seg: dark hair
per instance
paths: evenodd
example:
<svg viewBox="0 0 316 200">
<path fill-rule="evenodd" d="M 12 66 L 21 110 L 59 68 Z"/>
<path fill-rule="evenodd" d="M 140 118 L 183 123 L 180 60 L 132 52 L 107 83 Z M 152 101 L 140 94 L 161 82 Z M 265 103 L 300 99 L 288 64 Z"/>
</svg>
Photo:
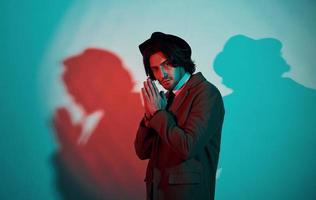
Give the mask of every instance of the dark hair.
<svg viewBox="0 0 316 200">
<path fill-rule="evenodd" d="M 190 56 L 191 53 L 189 49 L 180 48 L 179 46 L 173 43 L 161 42 L 156 42 L 144 49 L 143 58 L 143 62 L 145 69 L 147 75 L 153 80 L 155 80 L 155 78 L 151 69 L 149 60 L 150 56 L 158 52 L 162 52 L 166 57 L 173 67 L 183 67 L 185 71 L 191 74 L 195 73 L 195 65 Z"/>
</svg>

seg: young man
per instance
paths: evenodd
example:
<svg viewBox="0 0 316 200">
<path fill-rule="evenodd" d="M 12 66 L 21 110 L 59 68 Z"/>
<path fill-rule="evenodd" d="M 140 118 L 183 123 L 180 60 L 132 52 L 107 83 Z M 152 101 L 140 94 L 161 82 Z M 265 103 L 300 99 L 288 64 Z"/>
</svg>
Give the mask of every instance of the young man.
<svg viewBox="0 0 316 200">
<path fill-rule="evenodd" d="M 224 117 L 224 108 L 221 94 L 216 87 L 207 81 L 201 73 L 193 74 L 195 70 L 195 66 L 191 58 L 191 49 L 187 42 L 176 36 L 159 32 L 154 32 L 150 38 L 138 46 L 142 54 L 146 73 L 150 78 L 145 81 L 142 91 L 145 113 L 138 130 L 135 141 L 135 148 L 137 156 L 142 160 L 149 159 L 145 180 L 147 192 L 147 199 L 153 200 L 157 199 L 162 200 L 169 199 L 176 200 L 197 199 L 201 200 L 206 199 L 214 199 L 215 187 L 215 180 L 220 148 L 221 131 Z M 162 92 L 159 92 L 153 80 L 156 80 L 168 91 L 166 95 Z"/>
</svg>

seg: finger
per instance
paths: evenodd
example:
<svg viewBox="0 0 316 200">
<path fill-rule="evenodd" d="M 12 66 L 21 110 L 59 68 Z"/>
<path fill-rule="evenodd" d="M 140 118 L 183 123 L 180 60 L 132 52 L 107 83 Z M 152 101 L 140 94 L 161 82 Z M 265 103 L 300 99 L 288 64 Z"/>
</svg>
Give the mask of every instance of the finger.
<svg viewBox="0 0 316 200">
<path fill-rule="evenodd" d="M 153 98 L 156 98 L 157 97 L 154 90 L 152 83 L 150 79 L 147 79 L 147 82 L 150 93 Z"/>
<path fill-rule="evenodd" d="M 157 98 L 158 94 L 159 95 L 156 91 L 154 87 L 154 84 L 152 80 L 150 79 L 148 79 L 148 83 L 154 97 Z"/>
<path fill-rule="evenodd" d="M 147 94 L 145 89 L 143 88 L 141 88 L 141 91 L 143 99 L 143 105 L 146 113 L 147 111 L 148 113 L 148 104 L 149 98 Z"/>
<path fill-rule="evenodd" d="M 146 88 L 141 88 L 142 95 L 144 102 L 144 103 L 148 103 L 147 102 L 149 99 L 147 92 L 145 89 Z"/>
<path fill-rule="evenodd" d="M 148 99 L 150 99 L 153 95 L 149 87 L 148 81 L 144 81 L 144 86 Z"/>
<path fill-rule="evenodd" d="M 160 93 L 155 83 L 153 82 L 152 82 L 156 95 L 159 96 L 160 94 Z M 163 93 L 163 92 L 162 91 L 162 93 Z"/>
</svg>

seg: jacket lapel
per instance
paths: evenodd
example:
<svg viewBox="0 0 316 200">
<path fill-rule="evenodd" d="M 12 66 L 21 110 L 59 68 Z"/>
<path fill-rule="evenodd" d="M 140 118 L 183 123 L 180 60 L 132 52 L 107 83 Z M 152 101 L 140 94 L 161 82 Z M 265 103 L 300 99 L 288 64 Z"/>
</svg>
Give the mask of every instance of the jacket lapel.
<svg viewBox="0 0 316 200">
<path fill-rule="evenodd" d="M 170 111 L 174 112 L 172 113 L 177 113 L 178 108 L 179 110 L 180 104 L 181 106 L 183 102 L 189 93 L 189 90 L 184 90 L 180 92 L 181 93 L 177 95 L 174 100 L 172 104 L 171 103 Z"/>
<path fill-rule="evenodd" d="M 205 80 L 206 80 L 201 73 L 202 72 L 198 72 L 197 74 L 192 75 L 186 84 L 183 89 L 175 98 L 172 104 L 171 105 L 169 110 L 173 112 L 174 114 L 177 113 L 177 112 L 179 108 L 182 104 L 183 102 L 189 94 L 192 87 L 194 87 Z"/>
</svg>

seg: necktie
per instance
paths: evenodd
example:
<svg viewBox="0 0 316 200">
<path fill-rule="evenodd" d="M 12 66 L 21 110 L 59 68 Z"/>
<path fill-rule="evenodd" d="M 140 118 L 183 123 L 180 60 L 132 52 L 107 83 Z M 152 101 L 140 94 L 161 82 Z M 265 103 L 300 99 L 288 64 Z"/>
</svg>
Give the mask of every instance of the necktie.
<svg viewBox="0 0 316 200">
<path fill-rule="evenodd" d="M 167 103 L 166 110 L 168 110 L 172 103 L 174 99 L 175 95 L 171 90 L 168 95 Z"/>
</svg>

